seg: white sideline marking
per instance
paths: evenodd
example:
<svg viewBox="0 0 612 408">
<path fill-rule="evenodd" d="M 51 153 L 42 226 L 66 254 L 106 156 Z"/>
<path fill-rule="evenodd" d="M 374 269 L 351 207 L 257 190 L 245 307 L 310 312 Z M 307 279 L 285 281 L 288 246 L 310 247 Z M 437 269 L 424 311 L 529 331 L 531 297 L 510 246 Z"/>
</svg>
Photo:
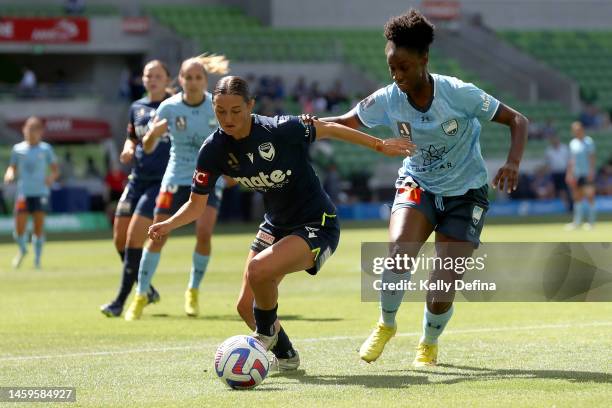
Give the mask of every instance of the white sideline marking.
<svg viewBox="0 0 612 408">
<path fill-rule="evenodd" d="M 140 348 L 124 350 L 73 353 L 49 355 L 15 356 L 8 356 L 0 357 L 0 362 L 50 359 L 75 357 L 98 356 L 120 355 L 125 354 L 157 352 L 180 351 L 199 349 L 205 346 L 216 346 L 217 342 L 214 343 L 204 342 L 197 345 L 154 348 Z M 597 327 L 612 326 L 612 321 L 604 321 L 602 322 L 580 323 L 550 324 L 523 326 L 498 327 L 486 328 L 464 329 L 450 330 L 444 332 L 447 334 L 462 334 L 477 333 L 498 332 L 526 330 L 561 329 L 566 328 Z M 354 335 L 352 336 L 338 336 L 311 338 L 295 339 L 295 343 L 315 343 L 325 341 L 337 341 L 344 340 L 365 339 L 367 335 Z M 398 333 L 395 337 L 408 337 L 421 335 L 421 331 L 415 332 Z"/>
</svg>

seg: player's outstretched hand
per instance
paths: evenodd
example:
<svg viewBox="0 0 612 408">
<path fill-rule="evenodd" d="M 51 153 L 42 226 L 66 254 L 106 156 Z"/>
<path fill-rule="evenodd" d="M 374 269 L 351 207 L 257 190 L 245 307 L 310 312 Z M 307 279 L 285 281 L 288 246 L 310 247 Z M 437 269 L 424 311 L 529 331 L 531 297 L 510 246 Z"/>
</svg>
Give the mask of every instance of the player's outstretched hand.
<svg viewBox="0 0 612 408">
<path fill-rule="evenodd" d="M 149 227 L 148 234 L 149 238 L 154 241 L 158 241 L 162 239 L 167 235 L 168 235 L 171 229 L 168 223 L 164 222 L 160 222 L 152 225 Z"/>
<path fill-rule="evenodd" d="M 518 164 L 506 162 L 498 171 L 492 182 L 492 187 L 501 191 L 506 191 L 508 194 L 517 189 L 518 184 L 518 180 L 519 168 Z"/>
<path fill-rule="evenodd" d="M 381 140 L 381 143 L 376 146 L 376 150 L 383 154 L 387 156 L 393 157 L 398 156 L 410 156 L 414 153 L 416 149 L 416 145 L 405 138 L 394 138 Z"/>
</svg>

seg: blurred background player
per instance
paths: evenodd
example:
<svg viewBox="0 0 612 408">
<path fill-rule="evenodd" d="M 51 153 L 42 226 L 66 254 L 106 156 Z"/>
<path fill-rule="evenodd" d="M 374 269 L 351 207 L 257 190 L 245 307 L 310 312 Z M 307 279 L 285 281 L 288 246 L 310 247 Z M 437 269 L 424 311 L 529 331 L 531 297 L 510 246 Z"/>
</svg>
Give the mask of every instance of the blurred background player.
<svg viewBox="0 0 612 408">
<path fill-rule="evenodd" d="M 585 135 L 585 131 L 583 125 L 579 122 L 573 122 L 571 126 L 571 130 L 574 137 L 569 144 L 570 158 L 568 164 L 566 175 L 566 182 L 570 186 L 574 203 L 574 211 L 573 222 L 567 225 L 566 229 L 574 229 L 578 227 L 582 224 L 585 211 L 587 214 L 587 221 L 584 225 L 584 229 L 591 229 L 594 225 L 596 215 L 595 198 L 595 166 L 596 160 L 595 149 L 595 145 L 591 137 Z"/>
<path fill-rule="evenodd" d="M 132 103 L 129 112 L 129 121 L 127 127 L 127 136 L 119 160 L 124 164 L 130 164 L 134 159 L 129 183 L 125 188 L 117 205 L 113 226 L 113 235 L 114 243 L 123 263 L 123 271 L 119 290 L 115 299 L 100 308 L 102 313 L 109 317 L 117 317 L 121 315 L 126 300 L 137 278 L 139 266 L 148 227 L 152 224 L 156 198 L 159 192 L 161 182 L 169 159 L 170 141 L 166 134 L 159 137 L 153 151 L 148 154 L 143 151 L 142 140 L 148 129 L 149 122 L 155 117 L 156 110 L 162 101 L 170 96 L 168 87 L 171 80 L 170 72 L 165 63 L 154 59 L 144 66 L 142 78 L 143 85 L 147 92 L 146 96 Z M 151 285 L 147 300 L 152 303 L 159 301 L 159 295 Z"/>
<path fill-rule="evenodd" d="M 179 74 L 179 81 L 182 91 L 166 100 L 159 106 L 152 126 L 143 137 L 143 146 L 145 153 L 152 151 L 160 137 L 168 132 L 171 141 L 170 158 L 161 185 L 154 212 L 154 223 L 164 221 L 172 215 L 189 199 L 190 189 L 198 152 L 203 142 L 217 127 L 212 105 L 212 95 L 206 91 L 208 84 L 208 73 L 223 74 L 228 73 L 228 60 L 223 56 L 198 56 L 182 62 Z M 198 295 L 199 287 L 207 268 L 211 251 L 211 237 L 217 217 L 224 182 L 222 178 L 208 203 L 206 210 L 196 222 L 196 244 L 192 258 L 192 267 L 188 287 L 185 293 L 185 313 L 190 316 L 197 316 L 199 312 Z M 138 276 L 138 289 L 125 317 L 127 321 L 139 319 L 146 304 L 151 280 L 158 266 L 161 250 L 165 243 L 165 239 L 160 241 L 149 241 L 142 255 Z"/>
<path fill-rule="evenodd" d="M 381 125 L 390 128 L 396 135 L 408 138 L 418 146 L 417 153 L 406 158 L 399 172 L 389 228 L 391 258 L 400 253 L 416 258 L 422 245 L 435 230 L 436 256 L 443 258 L 469 257 L 478 244 L 488 208 L 488 177 L 479 142 L 481 127 L 479 120 L 491 120 L 510 127 L 512 141 L 506 162 L 499 170 L 493 181 L 493 186 L 510 193 L 517 186 L 519 167 L 527 137 L 528 121 L 523 115 L 506 106 L 472 84 L 463 82 L 456 78 L 428 73 L 429 48 L 434 39 L 434 27 L 419 11 L 411 10 L 406 14 L 389 19 L 385 25 L 384 32 L 387 42 L 385 49 L 389 71 L 394 82 L 372 94 L 343 116 L 323 119 L 356 128 L 363 125 L 370 127 Z M 447 294 L 429 291 L 423 317 L 423 334 L 418 345 L 414 366 L 436 365 L 438 339 L 452 315 L 454 293 Z M 375 361 L 397 329 L 395 318 L 404 294 L 402 290 L 381 292 L 381 316 L 373 332 L 360 348 L 360 357 L 367 362 Z M 382 282 L 400 282 L 410 279 L 410 272 L 385 270 Z M 433 270 L 429 281 L 461 279 L 451 270 Z"/>
<path fill-rule="evenodd" d="M 14 238 L 20 248 L 12 263 L 13 267 L 18 268 L 27 252 L 27 243 L 26 228 L 28 215 L 32 215 L 33 225 L 32 243 L 34 248 L 34 266 L 39 269 L 41 265 L 41 257 L 44 240 L 44 221 L 49 201 L 50 187 L 59 175 L 57 160 L 51 145 L 41 140 L 44 132 L 44 125 L 41 119 L 34 117 L 29 117 L 25 122 L 22 129 L 24 141 L 13 146 L 9 164 L 4 176 L 4 183 L 10 183 L 17 180 L 17 196 L 14 209 L 15 223 Z"/>
<path fill-rule="evenodd" d="M 266 212 L 247 258 L 243 281 L 237 307 L 239 313 L 265 347 L 276 355 L 272 366 L 279 370 L 294 370 L 300 365 L 299 357 L 277 319 L 278 284 L 287 274 L 304 270 L 315 276 L 324 263 L 334 252 L 339 242 L 340 230 L 334 205 L 324 190 L 310 163 L 308 148 L 315 140 L 330 137 L 365 146 L 389 156 L 403 156 L 412 152 L 413 145 L 406 140 L 398 138 L 384 141 L 349 128 L 329 123 L 314 121 L 314 125 L 306 125 L 296 116 L 269 117 L 251 114 L 255 102 L 244 79 L 234 76 L 221 78 L 214 90 L 214 108 L 220 127 L 200 149 L 190 197 L 186 204 L 170 219 L 152 226 L 148 235 L 155 240 L 163 240 L 170 231 L 193 221 L 203 213 L 208 199 L 214 191 L 214 183 L 223 174 L 230 176 L 245 186 L 262 193 Z M 295 200 L 306 195 L 307 199 Z M 227 157 L 237 159 L 228 162 Z"/>
<path fill-rule="evenodd" d="M 550 171 L 552 180 L 554 185 L 555 193 L 557 195 L 566 203 L 568 209 L 572 209 L 571 198 L 566 181 L 566 174 L 569 158 L 569 149 L 567 145 L 561 142 L 558 136 L 553 133 L 548 137 L 549 145 L 545 150 L 546 165 Z"/>
</svg>

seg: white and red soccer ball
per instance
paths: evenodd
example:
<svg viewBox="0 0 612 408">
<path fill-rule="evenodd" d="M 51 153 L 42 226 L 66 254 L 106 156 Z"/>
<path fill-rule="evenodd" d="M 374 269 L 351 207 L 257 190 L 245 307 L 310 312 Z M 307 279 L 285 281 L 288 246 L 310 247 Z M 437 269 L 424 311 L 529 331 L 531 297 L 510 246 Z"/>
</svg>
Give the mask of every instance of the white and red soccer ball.
<svg viewBox="0 0 612 408">
<path fill-rule="evenodd" d="M 233 389 L 250 389 L 255 387 L 261 383 L 265 378 L 268 372 L 270 364 L 265 350 L 261 343 L 253 337 L 244 335 L 238 335 L 229 338 L 222 343 L 217 349 L 214 364 L 216 373 L 220 380 Z"/>
</svg>

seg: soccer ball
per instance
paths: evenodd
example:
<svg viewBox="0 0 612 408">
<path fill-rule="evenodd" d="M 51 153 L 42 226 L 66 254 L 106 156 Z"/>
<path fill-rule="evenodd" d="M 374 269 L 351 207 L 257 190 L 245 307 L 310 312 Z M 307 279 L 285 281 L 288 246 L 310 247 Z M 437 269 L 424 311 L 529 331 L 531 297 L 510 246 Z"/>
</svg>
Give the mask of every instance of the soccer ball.
<svg viewBox="0 0 612 408">
<path fill-rule="evenodd" d="M 267 375 L 269 368 L 269 362 L 266 351 L 260 342 L 251 336 L 242 335 L 238 335 L 229 338 L 222 343 L 217 349 L 215 356 L 215 371 L 218 376 L 225 384 L 234 389 L 250 389 L 255 387 L 261 383 Z"/>
</svg>

